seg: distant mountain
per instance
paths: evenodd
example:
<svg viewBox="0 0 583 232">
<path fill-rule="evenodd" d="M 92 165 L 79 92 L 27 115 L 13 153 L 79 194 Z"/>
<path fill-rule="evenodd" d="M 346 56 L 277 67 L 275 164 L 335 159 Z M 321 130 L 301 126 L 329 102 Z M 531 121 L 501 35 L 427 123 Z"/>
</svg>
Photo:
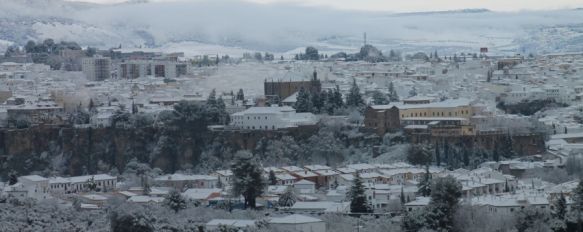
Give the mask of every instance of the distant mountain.
<svg viewBox="0 0 583 232">
<path fill-rule="evenodd" d="M 419 12 L 415 12 L 397 13 L 391 15 L 393 16 L 400 16 L 421 15 L 426 15 L 447 14 L 461 14 L 478 13 L 482 13 L 493 12 L 488 9 L 483 9 L 480 8 L 476 9 L 461 9 L 457 10 L 439 11 L 433 11 Z"/>
<path fill-rule="evenodd" d="M 224 47 L 281 53 L 292 53 L 303 47 L 311 45 L 325 52 L 346 51 L 354 52 L 359 50 L 363 42 L 362 34 L 367 31 L 368 41 L 383 52 L 393 49 L 408 52 L 439 50 L 443 53 L 464 51 L 472 52 L 481 47 L 489 47 L 491 51 L 530 53 L 568 51 L 580 48 L 581 28 L 572 22 L 583 22 L 583 14 L 574 10 L 567 10 L 532 12 L 496 12 L 485 9 L 468 9 L 445 11 L 392 14 L 356 11 L 344 11 L 287 4 L 258 4 L 240 1 L 216 1 L 212 0 L 153 2 L 139 0 L 109 5 L 53 0 L 2 0 L 0 11 L 0 53 L 8 43 L 23 45 L 29 40 L 42 40 L 46 38 L 75 41 L 83 45 L 105 48 L 121 46 L 125 48 L 140 47 L 173 47 L 190 42 L 211 45 L 207 47 Z M 211 50 L 203 52 L 217 53 Z"/>
</svg>

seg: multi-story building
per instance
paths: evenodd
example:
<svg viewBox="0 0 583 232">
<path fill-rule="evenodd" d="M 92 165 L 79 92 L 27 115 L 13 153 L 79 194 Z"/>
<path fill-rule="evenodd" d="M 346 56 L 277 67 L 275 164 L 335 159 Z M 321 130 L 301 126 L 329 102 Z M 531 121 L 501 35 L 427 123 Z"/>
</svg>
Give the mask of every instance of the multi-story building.
<svg viewBox="0 0 583 232">
<path fill-rule="evenodd" d="M 370 106 L 366 109 L 364 122 L 365 127 L 376 130 L 377 133 L 382 134 L 392 130 L 400 129 L 401 127 L 410 125 L 417 126 L 425 126 L 435 122 L 444 122 L 440 124 L 457 125 L 465 125 L 474 114 L 474 110 L 468 99 L 450 99 L 441 102 L 413 101 L 401 102 L 388 105 L 380 105 Z"/>
<path fill-rule="evenodd" d="M 179 62 L 175 61 L 163 60 L 130 60 L 120 63 L 118 69 L 118 77 L 126 79 L 133 79 L 141 77 L 150 76 L 166 78 L 174 78 L 179 77 L 188 73 L 189 67 L 188 63 Z"/>
<path fill-rule="evenodd" d="M 85 74 L 87 79 L 93 81 L 101 81 L 111 77 L 111 59 L 106 57 L 91 57 L 89 58 L 83 58 L 81 64 L 82 70 Z"/>
<path fill-rule="evenodd" d="M 292 95 L 297 92 L 302 88 L 307 91 L 314 92 L 321 92 L 322 88 L 321 82 L 317 77 L 317 73 L 318 72 L 314 71 L 312 78 L 308 80 L 300 77 L 292 77 L 284 76 L 278 80 L 264 81 L 264 93 L 267 98 L 276 98 L 280 101 Z"/>
<path fill-rule="evenodd" d="M 233 114 L 232 113 L 231 120 L 232 118 L 231 127 L 242 130 L 277 130 L 309 125 L 315 125 L 318 121 L 317 117 L 311 113 L 296 113 L 295 109 L 288 106 L 278 107 L 280 106 L 273 106 L 271 107 L 252 107 L 244 111 Z"/>
</svg>

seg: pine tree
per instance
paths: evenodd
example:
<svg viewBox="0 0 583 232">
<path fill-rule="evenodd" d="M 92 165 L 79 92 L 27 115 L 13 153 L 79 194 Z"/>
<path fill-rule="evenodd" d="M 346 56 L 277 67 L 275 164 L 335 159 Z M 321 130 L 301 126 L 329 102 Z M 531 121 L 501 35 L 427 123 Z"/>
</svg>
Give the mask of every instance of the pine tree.
<svg viewBox="0 0 583 232">
<path fill-rule="evenodd" d="M 388 99 L 387 98 L 384 94 L 379 91 L 375 91 L 373 95 L 373 104 L 376 105 L 385 105 L 389 103 Z"/>
<path fill-rule="evenodd" d="M 572 209 L 575 210 L 577 218 L 577 225 L 578 231 L 582 231 L 583 229 L 583 220 L 582 216 L 583 210 L 583 180 L 582 178 L 579 182 L 578 186 L 574 189 L 571 195 L 571 199 L 573 200 Z"/>
<path fill-rule="evenodd" d="M 347 106 L 352 107 L 359 107 L 363 105 L 364 105 L 364 101 L 360 92 L 360 90 L 357 84 L 355 79 L 353 79 L 352 87 L 351 88 L 347 97 L 346 104 Z"/>
<path fill-rule="evenodd" d="M 553 232 L 566 232 L 567 226 L 566 213 L 567 215 L 567 203 L 564 194 L 561 192 L 559 196 L 553 203 L 554 208 L 551 213 L 552 218 L 553 220 L 551 224 L 551 229 L 552 227 Z"/>
<path fill-rule="evenodd" d="M 166 206 L 177 213 L 181 210 L 186 209 L 187 205 L 186 206 L 186 201 L 183 197 L 178 191 L 174 190 L 172 190 L 166 197 L 164 203 Z"/>
<path fill-rule="evenodd" d="M 427 227 L 436 231 L 454 231 L 454 217 L 459 203 L 459 199 L 462 195 L 462 186 L 456 179 L 451 176 L 435 179 L 432 186 L 430 202 L 426 209 L 427 215 Z"/>
<path fill-rule="evenodd" d="M 270 170 L 269 173 L 269 177 L 268 177 L 270 185 L 276 185 L 277 183 L 277 179 L 274 171 L 272 170 Z"/>
<path fill-rule="evenodd" d="M 290 185 L 288 187 L 284 193 L 284 194 L 281 195 L 278 200 L 278 205 L 281 207 L 290 207 L 294 205 L 296 203 L 297 199 L 297 198 Z"/>
<path fill-rule="evenodd" d="M 338 85 L 337 85 L 335 89 L 334 90 L 333 97 L 335 106 L 337 106 L 334 108 L 340 108 L 344 107 L 344 103 L 343 98 Z"/>
<path fill-rule="evenodd" d="M 256 205 L 256 198 L 262 194 L 263 194 L 264 188 L 266 184 L 263 178 L 262 171 L 259 165 L 250 153 L 246 152 L 239 152 L 236 156 L 234 161 L 231 166 L 231 171 L 233 172 L 232 185 L 232 192 L 233 196 L 237 196 L 242 195 L 244 199 L 244 204 L 245 208 L 251 207 L 249 208 L 255 209 Z"/>
<path fill-rule="evenodd" d="M 298 92 L 295 105 L 295 108 L 297 112 L 311 112 L 312 110 L 312 102 L 310 97 L 310 93 L 307 91 L 302 87 Z"/>
<path fill-rule="evenodd" d="M 244 94 L 243 89 L 239 89 L 239 91 L 238 91 L 236 96 L 236 100 L 243 101 L 245 100 L 245 98 Z"/>
<path fill-rule="evenodd" d="M 18 179 L 16 174 L 15 173 L 11 173 L 9 176 L 9 178 L 8 185 L 10 186 L 15 184 L 18 183 Z"/>
<path fill-rule="evenodd" d="M 397 102 L 399 101 L 399 97 L 395 89 L 393 82 L 390 82 L 389 87 L 389 102 Z"/>
<path fill-rule="evenodd" d="M 407 204 L 404 192 L 404 188 L 403 186 L 401 187 L 400 200 L 400 201 L 403 206 L 406 202 Z"/>
<path fill-rule="evenodd" d="M 311 100 L 312 108 L 311 112 L 315 114 L 319 114 L 321 111 L 323 107 L 322 97 L 320 93 L 319 92 L 315 92 L 311 94 Z"/>
<path fill-rule="evenodd" d="M 421 196 L 426 197 L 430 196 L 431 192 L 431 174 L 429 171 L 429 167 L 427 164 L 425 170 L 426 171 L 423 177 L 419 183 L 418 184 L 418 192 Z"/>
<path fill-rule="evenodd" d="M 439 166 L 440 166 L 441 162 L 441 154 L 439 149 L 439 145 L 437 142 L 435 145 L 435 157 L 436 165 Z"/>
<path fill-rule="evenodd" d="M 351 202 L 350 203 L 350 209 L 352 213 L 366 213 L 370 211 L 366 196 L 365 191 L 364 185 L 362 179 L 358 173 L 355 173 L 355 174 L 350 191 L 348 192 L 348 196 Z"/>
</svg>

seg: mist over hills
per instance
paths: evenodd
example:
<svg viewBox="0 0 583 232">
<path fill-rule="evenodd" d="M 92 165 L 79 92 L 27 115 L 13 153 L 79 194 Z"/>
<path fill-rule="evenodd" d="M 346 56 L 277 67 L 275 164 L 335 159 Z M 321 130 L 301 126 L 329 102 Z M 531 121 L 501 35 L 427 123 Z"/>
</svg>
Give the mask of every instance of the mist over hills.
<svg viewBox="0 0 583 232">
<path fill-rule="evenodd" d="M 474 51 L 480 47 L 489 47 L 492 51 L 505 52 L 538 53 L 577 51 L 583 49 L 583 25 L 574 22 L 583 22 L 583 15 L 577 10 L 507 12 L 495 12 L 484 9 L 467 9 L 435 12 L 389 13 L 350 11 L 301 6 L 290 4 L 259 4 L 229 0 L 225 1 L 163 2 L 133 1 L 128 3 L 105 5 L 57 0 L 4 0 L 0 12 L 0 50 L 13 43 L 22 45 L 28 40 L 41 40 L 45 38 L 76 41 L 85 46 L 96 46 L 102 48 L 116 47 L 121 45 L 125 48 L 140 47 L 162 47 L 191 42 L 219 47 L 234 47 L 248 50 L 267 51 L 281 53 L 290 52 L 311 44 L 324 51 L 354 50 L 362 45 L 362 33 L 367 32 L 369 42 L 383 50 L 396 49 L 405 51 L 458 50 Z"/>
</svg>

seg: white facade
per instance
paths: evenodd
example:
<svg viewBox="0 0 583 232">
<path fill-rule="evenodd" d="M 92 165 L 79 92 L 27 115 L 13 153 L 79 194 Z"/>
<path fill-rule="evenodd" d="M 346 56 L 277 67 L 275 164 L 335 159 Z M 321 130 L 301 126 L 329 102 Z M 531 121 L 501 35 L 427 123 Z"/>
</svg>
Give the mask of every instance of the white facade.
<svg viewBox="0 0 583 232">
<path fill-rule="evenodd" d="M 326 223 L 320 219 L 296 214 L 291 215 L 279 218 L 272 218 L 269 222 L 270 226 L 277 229 L 279 231 L 286 231 L 309 232 L 326 232 Z"/>
<path fill-rule="evenodd" d="M 278 107 L 280 106 L 273 106 L 271 107 L 252 107 L 244 111 L 233 114 L 232 113 L 231 120 L 232 118 L 231 127 L 242 130 L 275 130 L 296 127 L 304 125 L 315 125 L 318 121 L 316 116 L 311 113 L 296 113 L 295 109 L 288 106 Z"/>
<path fill-rule="evenodd" d="M 27 192 L 27 197 L 32 198 L 38 200 L 42 200 L 50 198 L 49 194 L 49 183 L 48 179 L 37 175 L 31 175 L 29 176 L 23 176 L 18 178 L 18 181 L 21 185 L 23 190 Z"/>
<path fill-rule="evenodd" d="M 66 178 L 58 177 L 50 178 L 48 181 L 51 193 L 63 194 L 70 193 L 85 192 L 90 191 L 89 186 L 91 182 L 95 183 L 96 191 L 100 191 L 105 192 L 110 191 L 116 188 L 117 182 L 117 178 L 106 174 L 98 174 L 100 175 L 95 175 L 79 176 Z"/>
</svg>

